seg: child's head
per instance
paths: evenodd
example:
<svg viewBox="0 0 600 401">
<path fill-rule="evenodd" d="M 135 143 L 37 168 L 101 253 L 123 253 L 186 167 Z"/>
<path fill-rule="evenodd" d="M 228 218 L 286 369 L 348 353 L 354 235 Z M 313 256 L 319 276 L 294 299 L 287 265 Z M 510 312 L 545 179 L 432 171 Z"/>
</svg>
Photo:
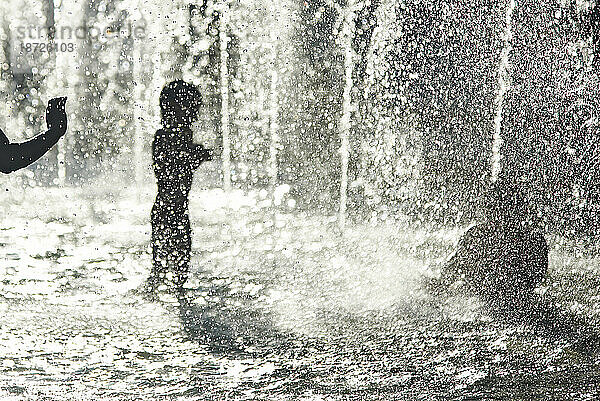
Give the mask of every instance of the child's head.
<svg viewBox="0 0 600 401">
<path fill-rule="evenodd" d="M 192 124 L 198 117 L 198 111 L 202 101 L 200 92 L 197 87 L 182 80 L 177 80 L 169 83 L 162 90 L 160 96 L 160 106 L 161 110 L 162 124 L 166 126 L 184 126 Z"/>
</svg>

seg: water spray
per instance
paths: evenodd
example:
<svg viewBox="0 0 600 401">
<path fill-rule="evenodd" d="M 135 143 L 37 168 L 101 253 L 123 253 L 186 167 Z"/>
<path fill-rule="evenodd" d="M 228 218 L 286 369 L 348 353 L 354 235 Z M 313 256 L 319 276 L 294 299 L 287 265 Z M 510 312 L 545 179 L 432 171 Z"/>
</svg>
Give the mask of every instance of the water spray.
<svg viewBox="0 0 600 401">
<path fill-rule="evenodd" d="M 510 53 L 512 49 L 512 17 L 516 4 L 516 0 L 508 0 L 505 16 L 505 27 L 502 35 L 503 47 L 500 58 L 498 77 L 498 93 L 495 101 L 496 105 L 496 112 L 494 120 L 494 131 L 492 147 L 492 159 L 491 178 L 492 182 L 496 182 L 502 169 L 501 162 L 502 157 L 501 150 L 503 142 L 502 133 L 502 119 L 504 99 L 510 84 L 509 80 L 510 58 Z"/>
</svg>

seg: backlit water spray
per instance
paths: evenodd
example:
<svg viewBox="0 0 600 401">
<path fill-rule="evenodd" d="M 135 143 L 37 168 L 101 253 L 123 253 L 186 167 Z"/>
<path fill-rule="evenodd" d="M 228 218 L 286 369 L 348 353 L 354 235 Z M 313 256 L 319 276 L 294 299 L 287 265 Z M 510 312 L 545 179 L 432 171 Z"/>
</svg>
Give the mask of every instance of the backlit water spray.
<svg viewBox="0 0 600 401">
<path fill-rule="evenodd" d="M 516 4 L 516 0 L 509 0 L 506 8 L 505 21 L 505 27 L 502 35 L 503 47 L 500 58 L 498 77 L 498 91 L 496 99 L 496 112 L 494 120 L 494 131 L 492 149 L 492 161 L 491 178 L 493 182 L 497 181 L 499 175 L 501 171 L 501 150 L 503 142 L 502 135 L 502 119 L 504 99 L 510 84 L 509 81 L 510 57 L 510 53 L 512 49 L 512 17 Z"/>
</svg>

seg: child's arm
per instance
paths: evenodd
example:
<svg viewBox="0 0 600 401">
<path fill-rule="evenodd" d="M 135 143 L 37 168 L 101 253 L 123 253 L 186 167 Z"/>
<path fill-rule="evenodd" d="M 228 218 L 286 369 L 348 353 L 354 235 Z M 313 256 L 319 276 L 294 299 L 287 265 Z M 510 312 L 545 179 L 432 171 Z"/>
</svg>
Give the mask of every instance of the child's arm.
<svg viewBox="0 0 600 401">
<path fill-rule="evenodd" d="M 49 149 L 53 147 L 66 132 L 67 126 L 67 117 L 64 109 L 66 98 L 50 99 L 46 113 L 48 131 L 28 141 L 21 143 L 10 143 L 4 132 L 0 131 L 0 171 L 7 174 L 28 166 L 44 155 Z"/>
<path fill-rule="evenodd" d="M 199 168 L 200 164 L 205 161 L 209 161 L 213 160 L 213 150 L 204 148 L 204 146 L 200 144 L 192 144 L 190 155 L 190 163 L 193 169 Z"/>
<path fill-rule="evenodd" d="M 155 175 L 158 181 L 159 192 L 169 183 L 173 183 L 176 179 L 178 175 L 175 169 L 176 162 L 175 161 L 176 155 L 182 153 L 178 151 L 174 151 L 169 141 L 160 129 L 156 134 L 152 143 L 152 149 L 153 167 Z"/>
</svg>

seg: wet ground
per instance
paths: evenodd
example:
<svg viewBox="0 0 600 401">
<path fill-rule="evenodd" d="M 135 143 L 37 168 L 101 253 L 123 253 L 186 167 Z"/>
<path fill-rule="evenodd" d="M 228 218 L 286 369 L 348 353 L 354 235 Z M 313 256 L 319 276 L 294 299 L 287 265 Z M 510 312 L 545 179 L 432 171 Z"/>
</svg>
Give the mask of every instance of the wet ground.
<svg viewBox="0 0 600 401">
<path fill-rule="evenodd" d="M 272 208 L 265 193 L 223 195 L 220 191 L 194 191 L 191 207 L 194 232 L 193 274 L 182 297 L 162 290 L 157 301 L 148 300 L 138 292 L 150 266 L 149 231 L 151 188 L 136 197 L 98 189 L 63 191 L 34 188 L 23 191 L 10 188 L 0 206 L 0 398 L 19 400 L 153 399 L 242 400 L 470 400 L 493 399 L 520 400 L 594 400 L 600 396 L 600 357 L 576 351 L 572 339 L 543 335 L 526 326 L 512 324 L 490 314 L 476 300 L 465 297 L 442 298 L 430 295 L 421 288 L 422 276 L 451 249 L 459 231 L 418 229 L 393 225 L 353 225 L 342 236 L 337 232 L 334 219 L 300 213 L 283 196 L 282 205 Z M 554 246 L 551 255 L 552 277 L 542 290 L 553 294 L 566 312 L 588 317 L 593 326 L 599 309 L 599 260 L 575 244 Z"/>
</svg>

